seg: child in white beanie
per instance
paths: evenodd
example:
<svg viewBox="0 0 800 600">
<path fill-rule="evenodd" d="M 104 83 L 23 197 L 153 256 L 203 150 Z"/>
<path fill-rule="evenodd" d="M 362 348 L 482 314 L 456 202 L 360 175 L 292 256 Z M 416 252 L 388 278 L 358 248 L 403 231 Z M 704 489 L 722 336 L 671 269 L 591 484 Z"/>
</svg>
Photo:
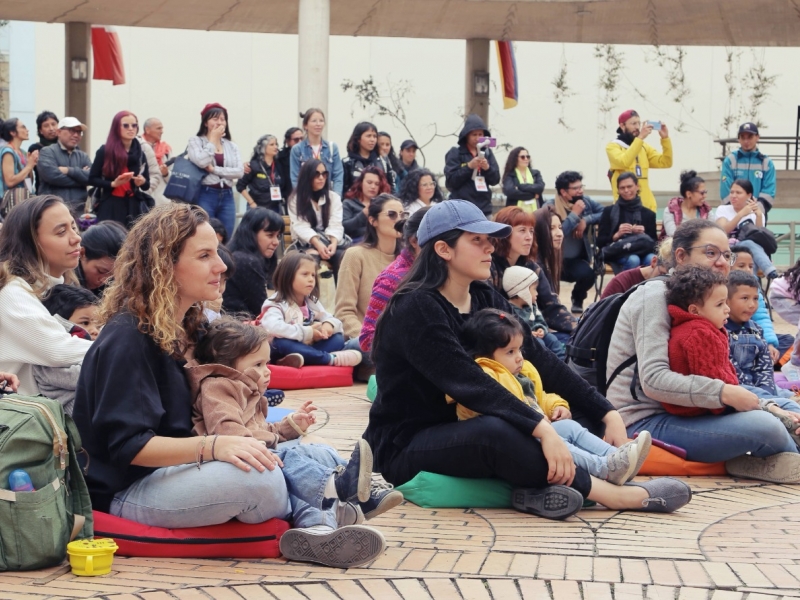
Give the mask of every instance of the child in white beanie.
<svg viewBox="0 0 800 600">
<path fill-rule="evenodd" d="M 549 329 L 542 314 L 537 307 L 536 302 L 538 291 L 538 276 L 533 270 L 520 266 L 512 266 L 507 268 L 503 276 L 502 285 L 514 310 L 515 316 L 522 321 L 528 323 L 533 333 L 534 338 L 558 356 L 561 360 L 565 360 L 565 350 L 563 345 L 556 336 L 549 332 Z"/>
</svg>

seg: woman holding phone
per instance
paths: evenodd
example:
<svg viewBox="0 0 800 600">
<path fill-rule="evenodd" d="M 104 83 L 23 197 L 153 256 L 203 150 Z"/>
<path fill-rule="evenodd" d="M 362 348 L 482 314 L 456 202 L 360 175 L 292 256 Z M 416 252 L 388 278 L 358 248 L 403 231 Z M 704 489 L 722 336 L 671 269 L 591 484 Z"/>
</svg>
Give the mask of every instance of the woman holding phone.
<svg viewBox="0 0 800 600">
<path fill-rule="evenodd" d="M 96 189 L 94 210 L 99 221 L 111 220 L 119 222 L 129 228 L 135 219 L 143 213 L 142 197 L 140 193 L 150 188 L 149 172 L 146 159 L 137 137 L 139 128 L 137 116 L 128 111 L 119 111 L 113 119 L 106 143 L 97 150 L 89 175 L 89 185 Z"/>
</svg>

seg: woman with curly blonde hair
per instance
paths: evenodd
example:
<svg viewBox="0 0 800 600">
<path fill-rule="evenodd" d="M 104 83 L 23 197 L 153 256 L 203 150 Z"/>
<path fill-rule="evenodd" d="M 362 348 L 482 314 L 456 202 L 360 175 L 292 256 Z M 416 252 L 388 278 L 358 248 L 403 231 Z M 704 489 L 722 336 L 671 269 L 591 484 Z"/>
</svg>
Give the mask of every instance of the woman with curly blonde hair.
<svg viewBox="0 0 800 600">
<path fill-rule="evenodd" d="M 203 209 L 187 204 L 172 204 L 156 208 L 135 223 L 116 260 L 113 281 L 103 298 L 101 313 L 105 326 L 84 361 L 76 397 L 74 417 L 91 460 L 87 478 L 94 509 L 149 525 L 179 528 L 223 523 L 233 518 L 249 523 L 258 523 L 274 517 L 286 517 L 289 498 L 277 458 L 254 438 L 234 436 L 192 437 L 192 398 L 183 367 L 191 357 L 204 321 L 203 302 L 218 299 L 220 276 L 226 268 L 217 252 L 218 240 Z"/>
</svg>

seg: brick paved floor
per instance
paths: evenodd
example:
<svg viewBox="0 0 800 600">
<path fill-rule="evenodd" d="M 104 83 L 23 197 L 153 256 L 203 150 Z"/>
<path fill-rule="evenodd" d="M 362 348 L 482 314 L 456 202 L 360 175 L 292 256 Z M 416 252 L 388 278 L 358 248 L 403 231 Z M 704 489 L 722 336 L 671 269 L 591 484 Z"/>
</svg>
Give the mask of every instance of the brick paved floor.
<svg viewBox="0 0 800 600">
<path fill-rule="evenodd" d="M 118 600 L 336 600 L 400 599 L 527 600 L 632 600 L 641 598 L 679 600 L 758 600 L 800 597 L 800 486 L 771 485 L 720 477 L 685 478 L 696 493 L 692 503 L 672 516 L 610 511 L 600 507 L 586 510 L 565 522 L 552 522 L 506 510 L 429 510 L 407 503 L 371 522 L 387 536 L 388 552 L 366 567 L 347 571 L 276 559 L 236 561 L 218 560 L 116 558 L 112 573 L 106 577 L 78 578 L 65 566 L 30 573 L 0 573 L 0 599 L 111 598 Z M 294 407 L 311 398 L 320 408 L 319 432 L 346 456 L 365 427 L 370 404 L 365 400 L 365 385 L 350 388 L 289 392 L 283 406 Z M 789 332 L 785 324 L 776 323 L 778 331 Z"/>
</svg>

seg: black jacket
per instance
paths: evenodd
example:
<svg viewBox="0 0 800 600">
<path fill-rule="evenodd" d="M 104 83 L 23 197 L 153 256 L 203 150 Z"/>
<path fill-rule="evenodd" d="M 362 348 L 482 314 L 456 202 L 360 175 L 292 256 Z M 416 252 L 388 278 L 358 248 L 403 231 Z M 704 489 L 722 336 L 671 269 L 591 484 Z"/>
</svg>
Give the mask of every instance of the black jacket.
<svg viewBox="0 0 800 600">
<path fill-rule="evenodd" d="M 283 147 L 278 153 L 275 159 L 278 171 L 280 172 L 281 181 L 280 185 L 283 199 L 288 199 L 292 191 L 292 186 L 290 172 L 290 164 L 291 148 Z"/>
<path fill-rule="evenodd" d="M 73 416 L 90 459 L 86 479 L 94 509 L 108 513 L 113 496 L 157 469 L 131 465 L 132 461 L 153 436 L 181 438 L 192 436 L 192 396 L 184 372 L 185 361 L 177 360 L 161 350 L 151 336 L 138 331 L 138 320 L 129 313 L 120 313 L 111 318 L 85 356 L 78 383 Z"/>
<path fill-rule="evenodd" d="M 271 285 L 270 263 L 266 258 L 241 251 L 232 252 L 236 267 L 233 277 L 227 280 L 224 293 L 222 306 L 224 311 L 231 314 L 248 315 L 251 320 L 258 316 L 267 297 L 267 290 Z"/>
<path fill-rule="evenodd" d="M 473 172 L 467 165 L 474 157 L 466 145 L 466 138 L 471 131 L 483 130 L 485 136 L 489 138 L 490 134 L 482 120 L 476 115 L 469 115 L 459 136 L 458 146 L 451 148 L 447 153 L 445 159 L 445 185 L 451 193 L 450 199 L 459 199 L 471 201 L 488 216 L 493 212 L 491 202 L 492 194 L 491 189 L 480 193 L 475 186 L 475 182 L 472 178 Z M 485 178 L 487 187 L 497 185 L 500 181 L 501 174 L 498 164 L 491 150 L 484 149 L 485 157 L 489 164 L 489 170 L 478 173 Z"/>
<path fill-rule="evenodd" d="M 279 165 L 276 158 L 273 163 L 274 169 L 266 165 L 264 161 L 255 159 L 250 161 L 250 172 L 245 174 L 236 184 L 236 188 L 240 193 L 246 189 L 248 189 L 251 196 L 257 205 L 271 209 L 272 203 L 270 189 L 274 184 L 282 189 L 282 185 L 283 181 Z M 285 199 L 289 196 L 281 196 Z"/>
<path fill-rule="evenodd" d="M 365 207 L 359 199 L 347 198 L 343 202 L 343 224 L 345 233 L 354 240 L 357 240 L 364 237 L 368 221 L 367 216 L 363 211 Z"/>
<path fill-rule="evenodd" d="M 613 236 L 619 228 L 619 224 L 626 223 L 643 225 L 646 233 L 655 243 L 658 238 L 656 223 L 656 214 L 652 211 L 642 206 L 633 211 L 625 210 L 626 205 L 624 200 L 618 199 L 616 203 L 605 207 L 602 214 L 599 224 L 597 240 L 597 247 L 602 248 L 613 242 Z M 619 218 L 618 222 L 614 223 L 613 214 L 618 203 L 619 205 L 618 210 Z"/>
<path fill-rule="evenodd" d="M 128 152 L 127 170 L 136 174 L 142 174 L 145 179 L 144 185 L 137 187 L 131 179 L 130 186 L 133 195 L 122 197 L 113 196 L 111 184 L 118 174 L 108 179 L 102 173 L 103 169 L 105 145 L 99 146 L 90 170 L 88 184 L 100 190 L 100 199 L 99 204 L 95 210 L 98 221 L 109 220 L 115 220 L 130 228 L 132 223 L 142 212 L 138 192 L 149 190 L 150 186 L 149 172 L 147 162 L 138 140 L 134 139 Z"/>
<path fill-rule="evenodd" d="M 386 162 L 381 159 L 376 150 L 373 150 L 368 159 L 363 158 L 360 154 L 349 153 L 347 157 L 342 161 L 343 169 L 343 196 L 347 193 L 355 181 L 361 174 L 364 169 L 370 166 L 374 166 L 387 173 L 387 167 Z"/>
<path fill-rule="evenodd" d="M 528 168 L 532 175 L 533 183 L 528 183 L 520 184 L 517 174 L 516 169 L 503 179 L 503 192 L 506 197 L 506 206 L 516 206 L 519 201 L 537 200 L 537 208 L 541 208 L 543 203 L 542 196 L 545 184 L 539 170 Z"/>
<path fill-rule="evenodd" d="M 374 450 L 374 471 L 379 471 L 394 485 L 405 483 L 394 478 L 393 460 L 418 433 L 430 427 L 457 421 L 456 404 L 447 404 L 445 396 L 449 395 L 459 403 L 482 414 L 501 418 L 528 436 L 542 419 L 541 415 L 519 400 L 483 371 L 464 348 L 459 335 L 469 315 L 462 314 L 436 290 L 417 290 L 396 299 L 391 312 L 382 316 L 381 335 L 372 351 L 380 388 L 369 415 L 369 423 L 364 436 Z M 600 421 L 614 407 L 542 345 L 534 343 L 526 323 L 522 325 L 527 331 L 523 348 L 524 357 L 531 361 L 541 374 L 545 389 L 560 395 Z M 471 285 L 471 314 L 489 306 L 512 313 L 511 306 L 486 283 L 476 282 Z"/>
</svg>

